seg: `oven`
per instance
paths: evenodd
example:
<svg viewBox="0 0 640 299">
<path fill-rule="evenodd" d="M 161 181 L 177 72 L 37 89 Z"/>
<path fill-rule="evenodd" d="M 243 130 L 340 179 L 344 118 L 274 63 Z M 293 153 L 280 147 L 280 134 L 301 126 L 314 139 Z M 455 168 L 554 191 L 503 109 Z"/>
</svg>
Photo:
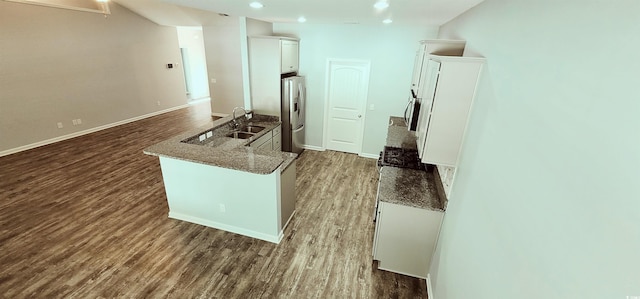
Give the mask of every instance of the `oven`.
<svg viewBox="0 0 640 299">
<path fill-rule="evenodd" d="M 378 159 L 377 163 L 379 173 L 383 167 L 391 167 L 406 168 L 427 171 L 433 171 L 431 164 L 423 164 L 418 154 L 417 149 L 408 149 L 385 146 Z M 376 196 L 376 205 L 375 205 L 373 221 L 376 222 L 379 202 L 379 183 L 378 186 L 378 193 Z"/>
</svg>

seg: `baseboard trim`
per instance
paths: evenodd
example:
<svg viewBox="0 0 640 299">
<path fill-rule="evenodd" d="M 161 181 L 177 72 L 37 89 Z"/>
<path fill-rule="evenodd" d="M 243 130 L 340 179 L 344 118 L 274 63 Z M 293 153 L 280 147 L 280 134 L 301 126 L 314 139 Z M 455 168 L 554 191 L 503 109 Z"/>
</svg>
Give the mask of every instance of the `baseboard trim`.
<svg viewBox="0 0 640 299">
<path fill-rule="evenodd" d="M 230 115 L 230 114 L 221 113 L 213 112 L 210 114 L 215 117 L 226 117 Z"/>
<path fill-rule="evenodd" d="M 209 96 L 204 96 L 206 97 L 194 98 L 190 99 L 189 102 L 190 105 L 198 104 L 204 102 L 210 102 L 210 100 L 211 100 Z"/>
<path fill-rule="evenodd" d="M 361 157 L 374 159 L 378 159 L 379 157 L 379 155 L 364 153 L 360 153 L 359 156 Z"/>
<path fill-rule="evenodd" d="M 290 222 L 293 218 L 296 213 L 296 211 L 295 209 L 287 221 L 282 228 L 281 232 L 282 234 Z"/>
<path fill-rule="evenodd" d="M 427 286 L 427 290 L 428 298 L 431 299 L 435 299 L 434 295 L 433 297 L 432 287 L 431 283 L 430 274 L 427 274 L 426 282 Z"/>
<path fill-rule="evenodd" d="M 281 231 L 278 235 L 272 235 L 264 233 L 254 231 L 231 225 L 221 223 L 209 220 L 178 213 L 173 212 L 169 212 L 169 218 L 180 220 L 213 228 L 254 238 L 277 244 L 280 242 L 282 233 Z"/>
<path fill-rule="evenodd" d="M 7 150 L 0 152 L 0 157 L 24 151 L 43 146 L 66 140 L 85 135 L 106 129 L 112 128 L 121 125 L 129 123 L 151 117 L 188 107 L 191 104 L 182 105 L 155 112 L 120 121 L 113 123 L 96 127 L 49 139 Z"/>
<path fill-rule="evenodd" d="M 420 279 L 426 279 L 426 277 L 424 277 L 413 274 L 386 268 L 383 265 L 382 267 L 380 261 L 378 261 L 378 270 L 382 270 L 395 273 L 400 274 L 407 276 L 414 277 Z"/>
<path fill-rule="evenodd" d="M 326 151 L 326 148 L 322 147 L 320 147 L 309 145 L 304 145 L 303 148 L 308 150 L 319 151 Z"/>
<path fill-rule="evenodd" d="M 278 245 L 280 241 L 281 242 L 284 237 L 284 233 L 286 228 L 293 218 L 296 213 L 296 211 L 295 209 L 285 224 L 280 231 L 278 237 Z"/>
</svg>

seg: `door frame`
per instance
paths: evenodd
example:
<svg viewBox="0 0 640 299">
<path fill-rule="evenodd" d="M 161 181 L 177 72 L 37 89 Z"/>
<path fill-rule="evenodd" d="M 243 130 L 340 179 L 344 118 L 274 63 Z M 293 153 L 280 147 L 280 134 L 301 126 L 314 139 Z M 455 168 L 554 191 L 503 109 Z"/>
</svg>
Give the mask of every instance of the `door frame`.
<svg viewBox="0 0 640 299">
<path fill-rule="evenodd" d="M 362 155 L 362 150 L 364 135 L 364 131 L 366 120 L 366 115 L 368 99 L 369 83 L 370 80 L 371 60 L 348 59 L 332 58 L 327 58 L 326 63 L 324 97 L 324 114 L 323 137 L 323 150 L 327 149 L 328 142 L 329 112 L 329 107 L 330 101 L 329 97 L 330 91 L 329 93 L 331 74 L 331 65 L 337 63 L 353 63 L 360 64 L 365 67 L 365 77 L 366 87 L 363 93 L 364 96 L 364 100 L 361 104 L 360 110 L 362 113 L 362 121 L 359 134 L 359 144 L 358 155 Z"/>
</svg>

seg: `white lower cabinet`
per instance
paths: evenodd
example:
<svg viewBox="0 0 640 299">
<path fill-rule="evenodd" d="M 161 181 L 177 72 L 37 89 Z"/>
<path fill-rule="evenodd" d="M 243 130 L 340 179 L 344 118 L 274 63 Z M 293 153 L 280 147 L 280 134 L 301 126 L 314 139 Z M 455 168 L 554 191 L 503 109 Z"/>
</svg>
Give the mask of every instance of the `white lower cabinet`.
<svg viewBox="0 0 640 299">
<path fill-rule="evenodd" d="M 282 149 L 282 136 L 283 135 L 279 134 L 276 135 L 274 130 L 274 136 L 273 134 L 272 142 L 273 150 L 276 151 L 281 151 Z"/>
<path fill-rule="evenodd" d="M 281 133 L 282 129 L 281 125 L 280 125 L 273 129 L 272 134 L 273 134 L 272 143 L 273 148 L 271 148 L 275 151 L 281 151 L 282 149 L 282 137 Z"/>
<path fill-rule="evenodd" d="M 279 124 L 278 126 L 264 135 L 252 142 L 249 146 L 254 148 L 272 150 L 281 151 L 281 127 Z"/>
<path fill-rule="evenodd" d="M 415 277 L 426 279 L 428 273 L 432 255 L 437 239 L 444 212 L 418 208 L 385 202 L 380 202 L 378 206 L 373 251 L 373 259 L 378 261 L 378 269 L 384 270 Z"/>
<path fill-rule="evenodd" d="M 268 140 L 262 144 L 257 147 L 259 149 L 264 149 L 271 150 L 272 148 L 272 138 L 268 138 L 270 139 Z"/>
<path fill-rule="evenodd" d="M 271 149 L 272 143 L 272 132 L 266 132 L 268 133 L 251 142 L 250 147 L 261 149 L 263 149 L 268 146 L 268 149 Z"/>
</svg>

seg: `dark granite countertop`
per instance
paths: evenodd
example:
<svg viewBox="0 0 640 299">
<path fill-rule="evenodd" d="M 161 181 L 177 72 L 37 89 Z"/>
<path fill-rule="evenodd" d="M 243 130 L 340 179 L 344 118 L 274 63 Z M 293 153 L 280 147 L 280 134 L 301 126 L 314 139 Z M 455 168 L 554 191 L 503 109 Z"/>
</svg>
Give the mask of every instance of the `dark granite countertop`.
<svg viewBox="0 0 640 299">
<path fill-rule="evenodd" d="M 417 149 L 416 137 L 414 132 L 409 131 L 403 118 L 391 116 L 390 118 L 386 142 L 386 146 L 408 149 Z"/>
<path fill-rule="evenodd" d="M 392 126 L 407 127 L 407 125 L 404 118 L 402 117 L 390 116 L 389 126 Z"/>
<path fill-rule="evenodd" d="M 446 204 L 446 198 L 444 194 L 440 177 L 437 173 L 437 168 L 433 167 L 434 171 L 429 171 L 385 166 L 380 169 L 379 194 L 379 199 L 384 202 L 397 204 L 436 211 L 444 211 Z M 417 150 L 416 138 L 414 132 L 409 132 L 403 118 L 391 116 L 389 122 L 386 146 L 401 148 L 407 150 Z"/>
<path fill-rule="evenodd" d="M 246 145 L 269 132 L 281 124 L 276 118 L 264 115 L 255 115 L 252 119 L 246 121 L 258 126 L 262 126 L 266 128 L 249 139 L 234 139 L 225 135 L 233 130 L 227 125 L 232 119 L 231 115 L 214 121 L 213 125 L 205 126 L 188 131 L 144 149 L 144 154 L 172 158 L 231 169 L 260 174 L 269 174 L 278 169 L 284 171 L 296 158 L 297 154 L 285 152 L 268 150 L 259 150 Z M 206 137 L 201 141 L 200 136 Z"/>
<path fill-rule="evenodd" d="M 408 206 L 436 211 L 444 211 L 444 207 L 439 195 L 433 175 L 433 173 L 423 171 L 404 168 L 388 167 L 382 167 L 379 185 L 379 201 Z"/>
</svg>

